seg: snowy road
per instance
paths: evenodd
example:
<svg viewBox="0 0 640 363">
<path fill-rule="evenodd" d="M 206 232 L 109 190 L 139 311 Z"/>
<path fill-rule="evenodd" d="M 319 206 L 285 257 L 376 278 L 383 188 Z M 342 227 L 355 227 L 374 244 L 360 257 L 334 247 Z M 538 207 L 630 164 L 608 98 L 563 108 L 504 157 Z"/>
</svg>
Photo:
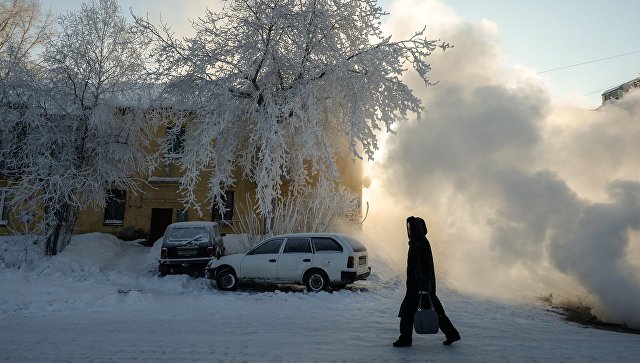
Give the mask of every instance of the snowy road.
<svg viewBox="0 0 640 363">
<path fill-rule="evenodd" d="M 309 294 L 293 291 L 258 291 L 249 289 L 225 294 L 209 286 L 208 281 L 183 275 L 160 278 L 153 273 L 153 256 L 148 256 L 149 249 L 134 244 L 108 240 L 93 236 L 97 243 L 113 245 L 114 253 L 103 253 L 102 271 L 87 265 L 65 266 L 55 259 L 46 262 L 47 270 L 36 277 L 42 267 L 29 272 L 0 269 L 0 362 L 119 361 L 268 362 L 402 362 L 435 361 L 441 362 L 554 361 L 582 362 L 587 361 L 637 361 L 640 356 L 640 336 L 590 329 L 562 321 L 558 316 L 537 305 L 517 306 L 485 301 L 441 289 L 441 300 L 464 339 L 450 347 L 442 346 L 443 336 L 415 336 L 412 348 L 395 349 L 390 345 L 397 336 L 397 309 L 403 294 L 403 281 L 384 271 L 348 290 L 332 293 Z M 69 255 L 95 249 L 88 237 L 84 248 L 69 251 Z M 118 260 L 116 256 L 124 254 L 127 260 Z"/>
</svg>

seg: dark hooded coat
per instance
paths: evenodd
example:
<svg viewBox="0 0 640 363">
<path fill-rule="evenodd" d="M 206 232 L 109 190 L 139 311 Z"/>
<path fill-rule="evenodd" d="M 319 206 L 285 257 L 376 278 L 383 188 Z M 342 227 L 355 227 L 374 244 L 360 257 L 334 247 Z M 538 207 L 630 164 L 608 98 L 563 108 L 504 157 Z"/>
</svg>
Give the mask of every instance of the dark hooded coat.
<svg viewBox="0 0 640 363">
<path fill-rule="evenodd" d="M 417 310 L 420 291 L 428 291 L 431 296 L 435 296 L 436 289 L 435 272 L 434 265 L 430 243 L 426 237 L 427 231 L 426 223 L 422 218 L 416 217 L 409 217 L 407 220 L 407 228 L 409 239 L 409 245 L 407 265 L 406 293 L 400 308 L 399 317 L 412 317 Z"/>
</svg>

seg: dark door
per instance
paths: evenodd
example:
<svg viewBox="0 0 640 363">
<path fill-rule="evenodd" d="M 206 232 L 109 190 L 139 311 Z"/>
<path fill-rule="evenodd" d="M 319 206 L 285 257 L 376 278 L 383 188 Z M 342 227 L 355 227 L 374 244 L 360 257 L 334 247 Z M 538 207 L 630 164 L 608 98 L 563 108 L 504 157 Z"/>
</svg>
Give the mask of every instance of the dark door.
<svg viewBox="0 0 640 363">
<path fill-rule="evenodd" d="M 160 238 L 164 235 L 167 226 L 172 223 L 172 219 L 173 209 L 169 208 L 153 208 L 151 215 L 151 222 L 150 226 L 149 233 L 148 245 L 152 245 Z"/>
</svg>

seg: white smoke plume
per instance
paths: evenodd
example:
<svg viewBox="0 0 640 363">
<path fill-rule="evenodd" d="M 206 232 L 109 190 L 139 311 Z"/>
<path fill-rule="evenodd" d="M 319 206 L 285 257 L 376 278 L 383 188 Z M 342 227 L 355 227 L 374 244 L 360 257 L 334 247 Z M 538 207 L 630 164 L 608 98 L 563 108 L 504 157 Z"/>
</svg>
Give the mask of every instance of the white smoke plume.
<svg viewBox="0 0 640 363">
<path fill-rule="evenodd" d="M 498 28 L 490 22 L 469 23 L 461 20 L 440 1 L 396 1 L 390 11 L 393 17 L 388 24 L 394 35 L 406 28 L 415 29 L 422 22 L 433 25 L 432 36 L 452 43 L 456 47 L 432 58 L 432 77 L 440 84 L 428 88 L 408 80 L 422 96 L 427 111 L 420 120 L 406 122 L 399 127 L 396 135 L 387 138 L 379 159 L 372 166 L 373 183 L 366 196 L 372 208 L 364 229 L 375 239 L 382 239 L 388 256 L 402 269 L 406 255 L 404 219 L 411 214 L 426 218 L 435 255 L 438 276 L 454 288 L 488 297 L 511 298 L 529 298 L 551 293 L 556 297 L 582 301 L 594 307 L 594 313 L 603 320 L 640 328 L 640 161 L 640 92 L 629 93 L 620 101 L 595 110 L 564 108 L 552 104 L 544 82 L 526 67 L 505 68 L 502 63 Z M 443 14 L 444 21 L 430 21 L 429 11 Z"/>
</svg>

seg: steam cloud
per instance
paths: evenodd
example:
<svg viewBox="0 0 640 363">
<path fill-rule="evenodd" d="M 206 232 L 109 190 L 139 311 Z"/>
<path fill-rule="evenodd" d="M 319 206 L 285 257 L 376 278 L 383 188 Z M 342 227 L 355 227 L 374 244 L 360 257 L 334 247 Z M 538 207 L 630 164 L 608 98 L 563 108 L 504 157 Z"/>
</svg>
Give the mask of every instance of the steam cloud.
<svg viewBox="0 0 640 363">
<path fill-rule="evenodd" d="M 409 215 L 423 215 L 428 223 L 439 276 L 454 288 L 491 297 L 529 298 L 552 292 L 556 298 L 587 300 L 597 316 L 605 320 L 640 328 L 640 171 L 637 164 L 640 153 L 640 92 L 630 93 L 620 101 L 597 110 L 570 109 L 552 105 L 543 82 L 533 72 L 522 67 L 503 68 L 495 24 L 485 21 L 472 24 L 461 21 L 439 1 L 423 2 L 403 1 L 390 14 L 400 14 L 388 24 L 395 29 L 403 29 L 413 21 L 403 17 L 403 9 L 412 9 L 414 13 L 437 10 L 447 21 L 435 24 L 436 36 L 454 44 L 454 48 L 432 58 L 433 78 L 441 82 L 430 89 L 414 82 L 414 89 L 421 90 L 427 111 L 420 120 L 406 122 L 385 142 L 383 155 L 374 163 L 372 175 L 376 175 L 368 196 L 372 209 L 365 228 L 379 237 L 382 226 L 390 226 L 386 243 L 399 266 L 403 267 L 404 218 Z"/>
</svg>

